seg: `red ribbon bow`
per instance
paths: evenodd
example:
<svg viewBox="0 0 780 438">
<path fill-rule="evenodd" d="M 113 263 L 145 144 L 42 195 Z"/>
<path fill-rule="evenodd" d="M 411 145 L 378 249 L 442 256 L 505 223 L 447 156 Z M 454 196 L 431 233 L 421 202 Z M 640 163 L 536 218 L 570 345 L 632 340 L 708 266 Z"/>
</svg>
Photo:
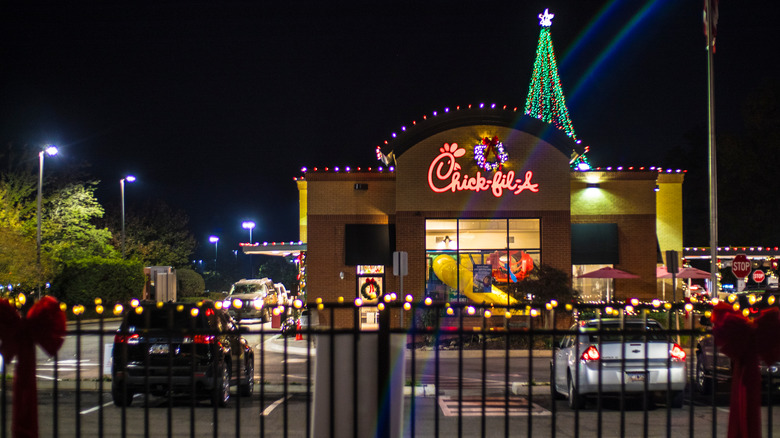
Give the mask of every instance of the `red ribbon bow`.
<svg viewBox="0 0 780 438">
<path fill-rule="evenodd" d="M 66 331 L 66 318 L 56 299 L 47 295 L 33 305 L 28 312 L 26 318 L 22 319 L 19 313 L 8 300 L 0 300 L 0 351 L 6 364 L 10 363 L 14 357 L 18 355 L 13 384 L 13 404 L 12 433 L 15 438 L 23 437 L 38 438 L 38 425 L 35 346 L 39 345 L 50 355 L 54 355 L 63 344 Z"/>
<path fill-rule="evenodd" d="M 718 346 L 732 361 L 732 375 L 728 434 L 729 438 L 741 437 L 746 438 L 761 437 L 761 376 L 759 366 L 760 359 L 769 366 L 780 360 L 780 339 L 777 335 L 780 331 L 780 309 L 774 307 L 761 311 L 755 318 L 747 318 L 729 304 L 722 301 L 714 307 L 712 318 L 715 341 Z"/>
</svg>

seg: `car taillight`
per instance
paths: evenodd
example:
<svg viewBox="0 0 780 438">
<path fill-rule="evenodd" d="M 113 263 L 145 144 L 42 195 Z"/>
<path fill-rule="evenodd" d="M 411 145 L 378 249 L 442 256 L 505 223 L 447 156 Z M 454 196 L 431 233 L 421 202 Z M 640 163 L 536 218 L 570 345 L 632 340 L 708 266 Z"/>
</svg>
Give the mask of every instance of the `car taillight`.
<svg viewBox="0 0 780 438">
<path fill-rule="evenodd" d="M 135 344 L 139 342 L 139 334 L 131 334 L 133 335 L 125 334 L 120 334 L 115 334 L 114 342 L 118 344 Z"/>
<path fill-rule="evenodd" d="M 211 344 L 215 343 L 216 337 L 212 335 L 195 335 L 194 338 L 194 343 L 197 344 Z"/>
<path fill-rule="evenodd" d="M 670 351 L 670 355 L 672 359 L 672 360 L 684 362 L 686 359 L 686 354 L 684 350 L 676 343 L 674 343 Z"/>
<path fill-rule="evenodd" d="M 599 360 L 600 358 L 600 354 L 598 350 L 595 346 L 590 346 L 583 352 L 580 359 L 583 361 L 592 361 Z"/>
</svg>

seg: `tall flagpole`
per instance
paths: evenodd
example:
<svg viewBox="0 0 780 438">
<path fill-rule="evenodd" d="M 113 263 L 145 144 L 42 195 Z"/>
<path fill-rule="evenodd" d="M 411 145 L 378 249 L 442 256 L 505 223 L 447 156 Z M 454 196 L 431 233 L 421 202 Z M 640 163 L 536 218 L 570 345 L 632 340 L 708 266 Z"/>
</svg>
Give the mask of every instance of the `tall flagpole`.
<svg viewBox="0 0 780 438">
<path fill-rule="evenodd" d="M 718 266 L 718 231 L 717 208 L 717 170 L 716 157 L 714 83 L 713 53 L 714 49 L 713 24 L 714 14 L 712 8 L 713 0 L 705 0 L 705 6 L 707 49 L 708 93 L 708 128 L 709 150 L 709 171 L 710 183 L 709 188 L 710 210 L 710 245 L 711 267 L 711 294 L 715 295 L 717 286 Z"/>
</svg>

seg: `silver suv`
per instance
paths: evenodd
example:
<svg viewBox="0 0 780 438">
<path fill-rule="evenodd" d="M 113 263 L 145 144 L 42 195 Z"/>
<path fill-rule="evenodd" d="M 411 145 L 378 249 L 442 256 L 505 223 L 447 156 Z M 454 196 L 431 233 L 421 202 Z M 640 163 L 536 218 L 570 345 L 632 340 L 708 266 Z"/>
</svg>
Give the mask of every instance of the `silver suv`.
<svg viewBox="0 0 780 438">
<path fill-rule="evenodd" d="M 566 397 L 572 409 L 584 408 L 588 398 L 598 395 L 619 395 L 623 393 L 631 395 L 653 395 L 671 391 L 671 406 L 682 407 L 684 390 L 686 386 L 686 352 L 666 334 L 660 324 L 653 320 L 628 319 L 622 322 L 618 319 L 602 319 L 582 321 L 572 326 L 570 331 L 554 349 L 551 365 L 551 393 L 556 398 Z"/>
</svg>

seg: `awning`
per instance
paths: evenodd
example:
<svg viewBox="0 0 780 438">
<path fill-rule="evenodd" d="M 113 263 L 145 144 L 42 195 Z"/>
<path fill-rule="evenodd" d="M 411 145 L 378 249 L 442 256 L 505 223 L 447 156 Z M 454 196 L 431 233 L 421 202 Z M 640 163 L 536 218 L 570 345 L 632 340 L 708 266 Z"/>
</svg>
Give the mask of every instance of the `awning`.
<svg viewBox="0 0 780 438">
<path fill-rule="evenodd" d="M 345 265 L 351 266 L 362 265 L 392 265 L 392 254 L 395 249 L 395 228 L 394 224 L 346 224 L 345 229 Z"/>
<path fill-rule="evenodd" d="M 572 224 L 572 235 L 571 239 L 572 257 L 572 265 L 597 264 L 610 264 L 614 265 L 619 264 L 618 228 L 616 223 L 587 223 L 585 224 Z"/>
</svg>

